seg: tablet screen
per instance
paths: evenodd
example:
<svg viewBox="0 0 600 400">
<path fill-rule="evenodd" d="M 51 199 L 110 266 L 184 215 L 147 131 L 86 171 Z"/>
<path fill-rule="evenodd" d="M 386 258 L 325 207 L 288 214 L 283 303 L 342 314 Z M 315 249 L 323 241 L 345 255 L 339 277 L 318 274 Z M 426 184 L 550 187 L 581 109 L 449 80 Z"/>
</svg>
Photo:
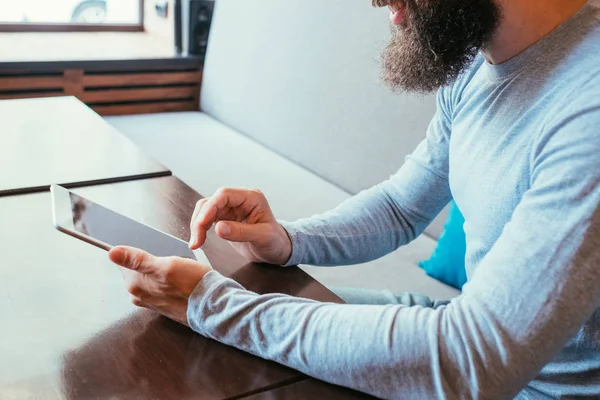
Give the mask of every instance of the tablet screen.
<svg viewBox="0 0 600 400">
<path fill-rule="evenodd" d="M 76 231 L 113 246 L 123 245 L 139 248 L 157 256 L 176 256 L 196 259 L 195 255 L 188 247 L 187 243 L 170 236 L 101 206 L 75 194 L 69 192 L 74 226 Z"/>
</svg>

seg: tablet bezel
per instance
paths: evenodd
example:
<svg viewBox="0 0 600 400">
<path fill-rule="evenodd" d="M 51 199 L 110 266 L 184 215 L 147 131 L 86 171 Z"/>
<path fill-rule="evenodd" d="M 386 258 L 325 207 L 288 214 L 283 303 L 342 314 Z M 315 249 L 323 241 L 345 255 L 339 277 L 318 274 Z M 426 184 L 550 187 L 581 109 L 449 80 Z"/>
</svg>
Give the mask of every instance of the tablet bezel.
<svg viewBox="0 0 600 400">
<path fill-rule="evenodd" d="M 73 221 L 72 206 L 71 204 L 70 191 L 67 189 L 58 185 L 51 185 L 50 189 L 52 199 L 53 223 L 56 229 L 66 234 L 86 242 L 97 247 L 107 251 L 111 250 L 113 246 L 94 238 L 84 234 L 76 230 Z"/>
</svg>

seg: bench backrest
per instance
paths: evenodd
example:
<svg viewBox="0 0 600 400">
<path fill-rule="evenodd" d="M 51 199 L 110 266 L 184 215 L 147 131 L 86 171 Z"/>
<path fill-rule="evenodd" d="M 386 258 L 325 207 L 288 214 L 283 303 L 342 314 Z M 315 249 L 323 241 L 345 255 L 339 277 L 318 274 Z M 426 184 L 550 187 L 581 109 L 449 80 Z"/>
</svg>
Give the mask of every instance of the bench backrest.
<svg viewBox="0 0 600 400">
<path fill-rule="evenodd" d="M 201 110 L 351 193 L 355 193 L 387 178 L 403 164 L 405 158 L 424 137 L 427 126 L 435 110 L 434 96 L 394 95 L 381 84 L 379 77 L 379 57 L 390 36 L 387 10 L 374 10 L 369 0 L 217 0 L 205 65 L 201 98 Z M 431 233 L 439 232 L 439 225 Z"/>
</svg>

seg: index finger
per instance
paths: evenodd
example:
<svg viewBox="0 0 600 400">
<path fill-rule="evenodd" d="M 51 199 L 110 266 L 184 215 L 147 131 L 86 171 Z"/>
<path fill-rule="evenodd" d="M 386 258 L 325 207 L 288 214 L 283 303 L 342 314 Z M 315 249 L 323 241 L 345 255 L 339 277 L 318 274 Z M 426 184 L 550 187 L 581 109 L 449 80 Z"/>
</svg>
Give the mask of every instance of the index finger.
<svg viewBox="0 0 600 400">
<path fill-rule="evenodd" d="M 197 202 L 192 218 L 190 222 L 190 238 L 189 245 L 190 249 L 195 250 L 202 246 L 204 244 L 206 237 L 206 233 L 210 226 L 206 228 L 198 226 L 197 222 L 197 218 L 199 214 L 208 200 L 209 199 L 205 198 Z"/>
<path fill-rule="evenodd" d="M 196 205 L 191 219 L 191 223 L 193 223 L 196 219 L 199 213 L 204 205 L 208 200 L 208 198 L 204 198 L 200 200 L 199 200 Z"/>
</svg>

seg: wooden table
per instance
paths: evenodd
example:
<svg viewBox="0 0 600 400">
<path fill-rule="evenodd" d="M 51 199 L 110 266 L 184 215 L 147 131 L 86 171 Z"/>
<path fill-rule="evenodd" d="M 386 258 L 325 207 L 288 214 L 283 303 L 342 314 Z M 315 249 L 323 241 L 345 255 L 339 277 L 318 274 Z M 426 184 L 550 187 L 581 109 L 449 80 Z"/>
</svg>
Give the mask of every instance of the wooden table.
<svg viewBox="0 0 600 400">
<path fill-rule="evenodd" d="M 201 196 L 170 173 L 166 168 L 149 158 L 74 97 L 36 100 L 0 101 L 0 222 L 0 340 L 0 399 L 42 398 L 47 399 L 181 399 L 185 398 L 218 399 L 250 398 L 255 399 L 316 399 L 366 398 L 360 394 L 310 379 L 296 371 L 256 357 L 198 335 L 187 328 L 147 310 L 138 309 L 131 304 L 118 268 L 109 262 L 106 252 L 58 232 L 52 226 L 50 193 L 45 189 L 53 182 L 76 188 L 75 192 L 116 211 L 185 240 L 190 237 L 189 222 L 195 205 Z M 281 293 L 328 302 L 343 302 L 301 269 L 261 266 L 246 262 L 232 247 L 210 231 L 202 254 L 216 270 L 258 293 Z"/>
<path fill-rule="evenodd" d="M 145 154 L 98 115 L 74 97 L 58 97 L 52 98 L 0 101 L 0 184 L 0 196 L 10 194 L 26 193 L 46 190 L 51 183 L 58 183 L 68 187 L 73 187 L 135 179 L 171 175 L 170 171 Z"/>
<path fill-rule="evenodd" d="M 56 231 L 52 226 L 49 192 L 0 198 L 0 219 L 3 223 L 0 239 L 3 258 L 0 267 L 0 398 L 149 398 L 166 399 L 193 398 L 214 399 L 239 398 L 307 379 L 298 372 L 258 358 L 197 335 L 187 328 L 149 311 L 137 309 L 131 305 L 118 269 L 108 261 L 106 252 Z M 183 239 L 189 238 L 189 219 L 199 195 L 174 176 L 82 188 L 74 190 L 84 197 Z M 278 292 L 325 301 L 342 301 L 298 268 L 265 267 L 245 262 L 231 246 L 211 233 L 204 248 L 211 265 L 222 274 L 234 278 L 251 290 L 261 293 Z M 320 388 L 315 389 L 331 394 L 331 387 Z M 282 397 L 294 392 L 292 385 Z"/>
</svg>

